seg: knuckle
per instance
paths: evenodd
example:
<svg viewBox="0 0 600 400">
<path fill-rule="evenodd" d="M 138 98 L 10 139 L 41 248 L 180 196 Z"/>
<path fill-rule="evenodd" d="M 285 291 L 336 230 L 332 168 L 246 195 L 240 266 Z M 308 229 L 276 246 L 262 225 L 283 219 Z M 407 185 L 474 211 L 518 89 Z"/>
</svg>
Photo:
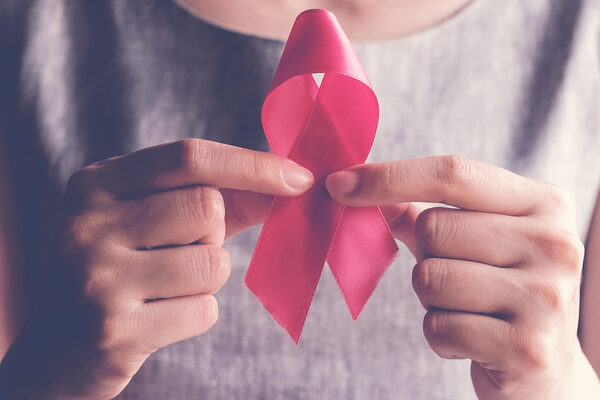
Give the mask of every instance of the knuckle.
<svg viewBox="0 0 600 400">
<path fill-rule="evenodd" d="M 557 229 L 548 229 L 534 234 L 534 242 L 539 251 L 549 259 L 564 266 L 573 271 L 580 271 L 583 261 L 585 251 L 585 247 L 578 235 L 570 231 Z"/>
<path fill-rule="evenodd" d="M 527 285 L 527 291 L 533 298 L 534 304 L 538 304 L 543 307 L 551 311 L 552 313 L 566 316 L 568 312 L 568 299 L 571 296 L 567 296 L 566 289 L 555 283 L 534 283 Z"/>
<path fill-rule="evenodd" d="M 470 161 L 464 157 L 456 155 L 445 155 L 447 156 L 442 156 L 437 159 L 436 171 L 437 178 L 442 182 L 447 183 L 449 187 L 455 188 L 459 188 L 464 185 L 470 183 L 472 176 L 472 169 Z"/>
<path fill-rule="evenodd" d="M 65 200 L 67 205 L 77 211 L 82 206 L 89 203 L 91 198 L 97 191 L 94 174 L 94 166 L 88 166 L 76 172 L 68 179 L 65 190 Z"/>
<path fill-rule="evenodd" d="M 212 251 L 211 260 L 212 272 L 213 280 L 218 288 L 220 288 L 230 276 L 231 268 L 231 262 L 229 254 L 224 248 L 220 247 L 212 247 L 215 249 Z"/>
<path fill-rule="evenodd" d="M 423 333 L 430 346 L 437 354 L 444 353 L 444 349 L 450 335 L 452 334 L 449 322 L 449 314 L 444 312 L 430 310 L 425 315 L 423 322 Z"/>
<path fill-rule="evenodd" d="M 105 266 L 94 263 L 92 263 L 82 268 L 83 278 L 82 293 L 85 299 L 103 307 L 109 307 L 110 303 L 113 298 L 113 287 L 115 287 L 115 279 L 113 270 Z"/>
<path fill-rule="evenodd" d="M 519 335 L 517 341 L 517 347 L 516 349 L 517 353 L 528 367 L 535 369 L 545 369 L 551 366 L 552 362 L 549 345 L 549 341 L 547 335 L 540 333 L 529 333 L 527 334 Z"/>
<path fill-rule="evenodd" d="M 433 258 L 428 258 L 416 264 L 413 270 L 412 279 L 413 287 L 416 293 L 423 296 L 439 295 L 443 290 L 447 274 L 447 268 L 444 262 L 439 259 Z"/>
<path fill-rule="evenodd" d="M 426 243 L 430 243 L 434 242 L 437 234 L 437 222 L 438 217 L 437 212 L 434 208 L 430 208 L 425 210 L 419 214 L 416 220 L 415 225 L 415 234 L 418 240 L 420 240 Z"/>
<path fill-rule="evenodd" d="M 200 186 L 183 191 L 180 197 L 180 205 L 179 209 L 182 210 L 183 217 L 199 224 L 203 226 L 208 223 L 220 221 L 224 219 L 225 213 L 225 208 L 223 198 L 219 190 L 206 186 Z"/>
<path fill-rule="evenodd" d="M 574 213 L 576 208 L 576 201 L 574 195 L 568 190 L 562 187 L 549 183 L 547 183 L 548 191 L 547 189 L 546 200 L 554 209 L 566 211 L 570 213 Z"/>
<path fill-rule="evenodd" d="M 77 215 L 70 217 L 60 231 L 59 240 L 59 250 L 62 256 L 68 259 L 78 259 L 81 263 L 81 258 L 92 249 L 99 246 L 102 241 L 99 234 L 102 229 L 102 218 L 97 213 L 86 213 Z"/>
<path fill-rule="evenodd" d="M 231 269 L 231 265 L 229 253 L 222 247 L 211 245 L 207 245 L 205 250 L 206 254 L 206 261 L 199 267 L 201 271 L 200 275 L 203 282 L 215 290 L 221 287 L 229 277 Z"/>
<path fill-rule="evenodd" d="M 579 271 L 582 266 L 585 253 L 585 246 L 577 234 L 570 232 L 563 232 L 559 236 L 555 245 L 556 255 L 559 260 L 561 260 L 563 265 L 571 268 L 571 270 Z"/>
<path fill-rule="evenodd" d="M 100 350 L 107 352 L 111 351 L 121 343 L 121 331 L 119 327 L 118 319 L 116 315 L 108 313 L 103 314 L 100 318 L 98 330 L 98 341 L 97 345 Z"/>
<path fill-rule="evenodd" d="M 177 164 L 178 169 L 185 170 L 201 169 L 203 165 L 207 165 L 210 161 L 211 152 L 210 152 L 206 142 L 200 139 L 194 138 L 186 138 L 176 143 L 176 157 L 178 161 Z"/>
<path fill-rule="evenodd" d="M 93 171 L 92 167 L 88 166 L 81 169 L 72 174 L 68 180 L 66 186 L 66 192 L 79 192 L 84 190 L 92 185 L 93 179 L 92 180 Z"/>
<path fill-rule="evenodd" d="M 435 248 L 442 247 L 448 239 L 452 237 L 453 223 L 450 218 L 451 212 L 450 212 L 442 207 L 433 207 L 425 210 L 419 214 L 415 223 L 415 233 L 417 240 L 425 244 L 425 248 Z"/>
<path fill-rule="evenodd" d="M 225 215 L 225 209 L 224 200 L 220 191 L 214 188 L 210 187 L 203 187 L 201 193 L 201 197 L 202 211 L 204 214 L 206 219 L 213 221 L 219 221 L 224 219 Z"/>
<path fill-rule="evenodd" d="M 126 340 L 124 336 L 124 327 L 121 321 L 128 321 L 120 317 L 124 309 L 124 304 L 120 301 L 115 299 L 109 284 L 104 277 L 99 277 L 98 273 L 94 273 L 92 278 L 88 278 L 84 283 L 82 289 L 82 298 L 78 305 L 82 314 L 80 318 L 79 324 L 90 330 L 89 337 L 93 339 L 98 349 L 104 351 L 109 352 Z"/>
</svg>

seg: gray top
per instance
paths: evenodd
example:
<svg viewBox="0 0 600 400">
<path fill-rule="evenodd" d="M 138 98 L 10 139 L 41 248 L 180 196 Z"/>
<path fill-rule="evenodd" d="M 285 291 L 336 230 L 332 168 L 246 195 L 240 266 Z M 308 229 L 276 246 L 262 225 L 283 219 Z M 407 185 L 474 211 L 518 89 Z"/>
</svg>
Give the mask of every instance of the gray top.
<svg viewBox="0 0 600 400">
<path fill-rule="evenodd" d="M 69 174 L 93 161 L 154 144 L 194 136 L 256 149 L 267 149 L 260 125 L 260 107 L 283 47 L 283 42 L 231 32 L 197 19 L 168 0 L 140 0 L 95 2 L 64 0 L 4 0 L 0 6 L 0 61 L 3 72 L 0 121 L 8 135 L 11 171 L 18 183 L 17 191 L 26 238 L 31 243 L 51 242 L 52 215 Z M 381 119 L 370 160 L 391 160 L 438 154 L 459 154 L 508 168 L 522 175 L 559 184 L 574 192 L 579 207 L 578 228 L 585 238 L 600 180 L 600 67 L 600 3 L 596 0 L 475 0 L 463 12 L 436 27 L 403 39 L 356 43 L 356 49 L 380 100 Z M 227 242 L 233 260 L 231 279 L 217 295 L 220 305 L 220 320 L 207 334 L 167 347 L 152 355 L 119 398 L 128 399 L 473 399 L 467 361 L 440 360 L 426 345 L 421 326 L 424 313 L 410 285 L 410 275 L 414 260 L 404 246 L 355 324 L 329 271 L 323 273 L 298 348 L 242 284 L 259 231 L 257 227 Z M 45 249 L 28 253 L 28 277 L 39 275 Z M 27 280 L 35 292 L 36 279 Z"/>
</svg>

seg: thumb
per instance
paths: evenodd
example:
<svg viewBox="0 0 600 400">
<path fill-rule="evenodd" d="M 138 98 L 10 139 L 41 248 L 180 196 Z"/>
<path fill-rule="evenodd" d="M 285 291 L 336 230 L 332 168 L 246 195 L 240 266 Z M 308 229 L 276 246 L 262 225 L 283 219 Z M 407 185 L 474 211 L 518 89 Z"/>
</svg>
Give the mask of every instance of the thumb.
<svg viewBox="0 0 600 400">
<path fill-rule="evenodd" d="M 225 221 L 226 227 L 225 240 L 243 231 L 252 226 L 263 223 L 271 206 L 274 196 L 248 191 L 229 189 L 221 189 L 225 207 Z"/>
<path fill-rule="evenodd" d="M 424 210 L 431 206 L 424 203 L 412 202 L 410 203 L 399 203 L 379 206 L 386 221 L 395 238 L 403 242 L 413 255 L 417 259 L 417 250 L 415 232 L 415 225 L 418 215 Z"/>
</svg>

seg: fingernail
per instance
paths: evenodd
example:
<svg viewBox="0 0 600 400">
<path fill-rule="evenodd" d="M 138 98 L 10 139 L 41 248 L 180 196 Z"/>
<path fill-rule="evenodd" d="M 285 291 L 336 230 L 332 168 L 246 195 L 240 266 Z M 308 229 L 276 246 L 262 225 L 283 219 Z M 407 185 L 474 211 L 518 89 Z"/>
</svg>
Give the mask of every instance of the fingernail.
<svg viewBox="0 0 600 400">
<path fill-rule="evenodd" d="M 302 167 L 294 162 L 290 160 L 286 160 L 283 164 L 282 169 L 282 176 L 284 181 L 288 186 L 297 191 L 303 191 L 309 188 L 314 183 L 314 178 L 311 172 L 307 169 Z"/>
<path fill-rule="evenodd" d="M 336 172 L 329 175 L 326 181 L 326 186 L 328 190 L 331 194 L 347 195 L 354 191 L 358 187 L 360 179 L 358 173 L 351 171 L 339 171 L 341 172 Z"/>
</svg>

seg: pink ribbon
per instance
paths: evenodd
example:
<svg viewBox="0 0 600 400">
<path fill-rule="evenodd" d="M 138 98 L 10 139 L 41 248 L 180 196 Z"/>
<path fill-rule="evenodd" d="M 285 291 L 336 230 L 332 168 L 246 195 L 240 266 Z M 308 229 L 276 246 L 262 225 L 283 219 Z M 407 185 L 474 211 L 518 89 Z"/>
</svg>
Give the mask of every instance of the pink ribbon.
<svg viewBox="0 0 600 400">
<path fill-rule="evenodd" d="M 371 148 L 378 121 L 378 102 L 367 77 L 341 27 L 332 13 L 325 10 L 305 10 L 296 19 L 262 108 L 262 121 L 266 137 L 273 151 L 280 156 L 286 157 L 311 170 L 315 178 L 315 185 L 299 197 L 275 197 L 259 239 L 245 279 L 248 287 L 297 344 L 326 259 L 342 292 L 353 319 L 357 318 L 398 249 L 386 222 L 378 207 L 344 207 L 330 198 L 324 185 L 327 174 L 364 162 Z M 311 73 L 325 73 L 321 85 L 316 84 Z"/>
</svg>

